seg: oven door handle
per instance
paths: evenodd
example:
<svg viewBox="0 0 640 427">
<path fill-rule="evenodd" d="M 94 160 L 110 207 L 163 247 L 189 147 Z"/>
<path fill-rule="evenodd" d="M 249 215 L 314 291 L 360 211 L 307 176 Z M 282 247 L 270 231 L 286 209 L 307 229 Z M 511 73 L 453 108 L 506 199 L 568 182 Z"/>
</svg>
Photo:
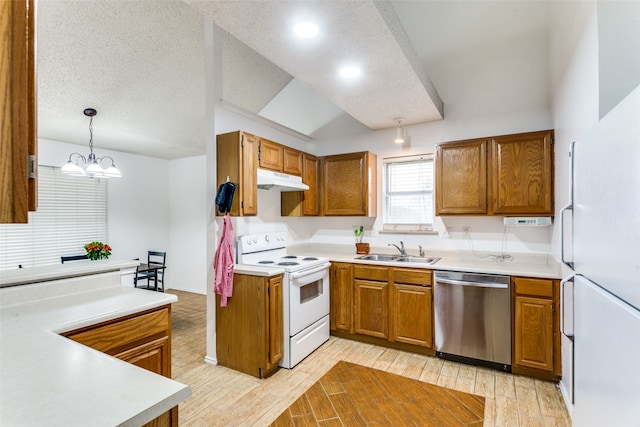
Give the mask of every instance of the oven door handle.
<svg viewBox="0 0 640 427">
<path fill-rule="evenodd" d="M 328 262 L 310 270 L 306 270 L 299 272 L 293 273 L 290 275 L 290 279 L 295 280 L 299 279 L 299 278 L 319 272 L 326 269 L 330 267 L 331 264 Z"/>
</svg>

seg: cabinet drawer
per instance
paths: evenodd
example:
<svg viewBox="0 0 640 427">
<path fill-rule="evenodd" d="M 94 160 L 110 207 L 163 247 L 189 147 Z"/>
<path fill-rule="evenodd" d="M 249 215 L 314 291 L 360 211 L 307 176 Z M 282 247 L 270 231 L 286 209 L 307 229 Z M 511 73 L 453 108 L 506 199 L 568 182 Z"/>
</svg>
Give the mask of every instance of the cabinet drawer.
<svg viewBox="0 0 640 427">
<path fill-rule="evenodd" d="M 521 278 L 515 278 L 515 290 L 516 294 L 522 294 L 529 295 L 552 298 L 553 296 L 553 280 L 547 279 Z"/>
<path fill-rule="evenodd" d="M 428 286 L 432 285 L 432 270 L 412 269 L 401 269 L 393 268 L 392 273 L 393 283 L 399 283 L 419 285 L 424 286 Z"/>
<path fill-rule="evenodd" d="M 168 307 L 163 309 L 151 312 L 134 317 L 97 326 L 63 334 L 66 337 L 95 349 L 112 355 L 121 351 L 133 344 L 154 336 L 168 335 L 170 327 L 170 316 Z"/>
<path fill-rule="evenodd" d="M 354 265 L 354 277 L 357 278 L 373 280 L 378 281 L 388 281 L 389 274 L 388 273 L 388 267 L 367 266 L 359 265 Z"/>
</svg>

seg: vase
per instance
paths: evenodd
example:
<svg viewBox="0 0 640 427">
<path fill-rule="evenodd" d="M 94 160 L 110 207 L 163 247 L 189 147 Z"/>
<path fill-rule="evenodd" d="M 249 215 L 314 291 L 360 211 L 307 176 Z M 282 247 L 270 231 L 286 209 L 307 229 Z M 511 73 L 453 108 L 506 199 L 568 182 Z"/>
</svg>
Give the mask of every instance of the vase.
<svg viewBox="0 0 640 427">
<path fill-rule="evenodd" d="M 359 254 L 369 254 L 370 250 L 370 246 L 369 243 L 356 243 L 356 253 Z"/>
</svg>

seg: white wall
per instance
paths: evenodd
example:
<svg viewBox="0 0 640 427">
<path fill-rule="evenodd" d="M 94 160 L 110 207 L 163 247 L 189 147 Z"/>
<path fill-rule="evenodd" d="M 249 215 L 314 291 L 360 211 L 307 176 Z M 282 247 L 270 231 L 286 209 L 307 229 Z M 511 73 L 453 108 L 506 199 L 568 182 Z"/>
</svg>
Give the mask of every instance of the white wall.
<svg viewBox="0 0 640 427">
<path fill-rule="evenodd" d="M 169 161 L 97 148 L 94 150 L 98 156 L 108 155 L 113 157 L 117 166 L 123 174 L 122 178 L 111 179 L 108 184 L 108 227 L 109 243 L 112 248 L 112 257 L 120 259 L 146 258 L 148 250 L 160 250 L 169 252 L 169 230 L 170 226 L 169 209 Z M 60 167 L 66 163 L 71 152 L 78 152 L 86 156 L 89 151 L 88 147 L 43 139 L 39 139 L 38 150 L 38 164 Z M 168 258 L 169 269 L 172 261 Z"/>
<path fill-rule="evenodd" d="M 202 294 L 206 294 L 206 274 L 207 268 L 206 249 L 207 229 L 206 214 L 207 197 L 206 188 L 206 156 L 200 156 L 169 161 L 169 222 L 170 250 L 167 256 L 167 261 L 171 267 L 167 269 L 167 287 Z"/>
</svg>

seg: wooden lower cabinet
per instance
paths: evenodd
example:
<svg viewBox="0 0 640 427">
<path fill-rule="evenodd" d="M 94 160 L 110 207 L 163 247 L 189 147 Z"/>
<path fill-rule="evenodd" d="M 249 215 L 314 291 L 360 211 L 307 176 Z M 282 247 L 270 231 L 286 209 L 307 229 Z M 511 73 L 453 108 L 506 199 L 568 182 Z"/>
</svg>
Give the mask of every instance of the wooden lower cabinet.
<svg viewBox="0 0 640 427">
<path fill-rule="evenodd" d="M 167 305 L 150 310 L 64 333 L 62 335 L 75 341 L 155 373 L 171 378 L 171 306 Z M 146 426 L 178 426 L 178 408 L 177 406 L 144 425 Z"/>
<path fill-rule="evenodd" d="M 361 264 L 333 263 L 331 281 L 331 330 L 334 335 L 414 352 L 433 355 L 432 271 L 424 269 L 394 268 Z"/>
<path fill-rule="evenodd" d="M 428 270 L 414 270 L 391 268 L 390 314 L 390 340 L 430 348 L 433 344 L 433 316 L 432 303 L 433 299 L 432 284 L 432 272 Z"/>
<path fill-rule="evenodd" d="M 558 280 L 518 277 L 513 277 L 513 331 L 512 372 L 548 379 L 557 380 L 561 376 L 559 310 L 559 285 Z"/>
<path fill-rule="evenodd" d="M 330 271 L 330 329 L 333 331 L 341 331 L 349 333 L 353 333 L 353 265 L 348 263 L 332 263 Z"/>
<path fill-rule="evenodd" d="M 220 298 L 216 295 L 216 335 L 217 357 L 219 364 L 260 378 L 268 377 L 278 369 L 278 363 L 283 355 L 283 344 L 282 275 L 270 277 L 234 274 L 233 295 L 229 300 L 226 307 L 220 307 Z"/>
</svg>

